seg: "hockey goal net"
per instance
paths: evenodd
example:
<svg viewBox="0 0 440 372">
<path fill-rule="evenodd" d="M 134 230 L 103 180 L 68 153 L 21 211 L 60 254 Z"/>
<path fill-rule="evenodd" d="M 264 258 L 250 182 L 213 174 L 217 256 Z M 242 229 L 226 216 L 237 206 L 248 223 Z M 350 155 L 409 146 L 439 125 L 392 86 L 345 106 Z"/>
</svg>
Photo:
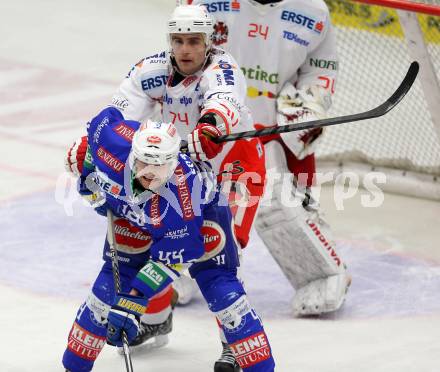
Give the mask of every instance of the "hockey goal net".
<svg viewBox="0 0 440 372">
<path fill-rule="evenodd" d="M 331 116 L 344 115 L 364 111 L 376 106 L 389 96 L 401 81 L 411 61 L 416 60 L 420 63 L 421 69 L 415 85 L 406 98 L 393 111 L 381 118 L 355 124 L 346 124 L 328 128 L 317 152 L 319 170 L 324 171 L 331 169 L 348 170 L 363 174 L 372 170 L 384 172 L 388 177 L 384 188 L 389 191 L 440 200 L 440 0 L 413 2 L 397 0 L 326 0 L 337 34 L 339 61 L 339 73 Z"/>
</svg>

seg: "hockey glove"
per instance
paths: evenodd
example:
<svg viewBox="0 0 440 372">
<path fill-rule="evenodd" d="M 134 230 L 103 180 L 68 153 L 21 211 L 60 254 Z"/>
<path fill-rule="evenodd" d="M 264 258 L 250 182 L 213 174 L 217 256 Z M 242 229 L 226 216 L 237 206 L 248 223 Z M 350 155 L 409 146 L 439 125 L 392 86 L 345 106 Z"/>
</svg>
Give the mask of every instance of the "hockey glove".
<svg viewBox="0 0 440 372">
<path fill-rule="evenodd" d="M 200 161 L 205 161 L 211 159 L 215 157 L 222 151 L 223 147 L 223 143 L 217 144 L 210 139 L 221 136 L 222 132 L 215 126 L 210 124 L 204 123 L 199 123 L 196 127 L 193 132 L 189 134 L 187 139 L 188 145 L 188 151 L 190 156 L 194 159 Z"/>
<path fill-rule="evenodd" d="M 312 86 L 306 89 L 298 90 L 290 83 L 287 83 L 281 91 L 277 100 L 277 122 L 279 126 L 292 124 L 321 119 L 328 117 L 326 113 L 331 104 L 331 100 L 330 93 L 318 86 Z M 323 128 L 310 129 L 292 132 L 282 134 L 281 137 L 292 152 L 301 160 L 314 152 L 318 139 L 323 132 Z"/>
<path fill-rule="evenodd" d="M 68 152 L 65 161 L 65 167 L 66 171 L 74 174 L 75 176 L 80 177 L 83 170 L 83 166 L 87 151 L 88 142 L 87 139 L 87 135 L 79 138 L 73 143 Z"/>
<path fill-rule="evenodd" d="M 91 180 L 92 176 L 90 175 L 87 177 L 81 176 L 78 180 L 78 191 L 79 193 L 87 203 L 89 205 L 101 216 L 107 216 L 107 212 L 108 204 L 106 203 L 106 199 L 105 194 L 101 193 L 97 184 L 92 192 L 87 184 Z"/>
<path fill-rule="evenodd" d="M 107 342 L 112 345 L 120 347 L 123 346 L 123 331 L 126 335 L 129 344 L 135 339 L 138 333 L 140 321 L 140 316 L 145 313 L 148 300 L 144 298 L 127 294 L 120 294 L 115 297 L 114 303 L 108 315 L 107 338 Z"/>
</svg>

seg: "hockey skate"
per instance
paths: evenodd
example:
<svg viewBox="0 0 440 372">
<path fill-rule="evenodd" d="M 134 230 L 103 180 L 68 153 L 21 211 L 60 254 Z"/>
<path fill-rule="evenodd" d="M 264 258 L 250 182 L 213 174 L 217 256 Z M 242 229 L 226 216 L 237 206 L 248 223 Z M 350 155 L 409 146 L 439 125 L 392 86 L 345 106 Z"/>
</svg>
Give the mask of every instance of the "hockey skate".
<svg viewBox="0 0 440 372">
<path fill-rule="evenodd" d="M 169 340 L 168 335 L 172 330 L 172 321 L 173 313 L 171 312 L 167 319 L 163 323 L 157 324 L 148 324 L 141 321 L 140 326 L 139 332 L 137 336 L 130 344 L 130 350 L 135 353 L 147 351 L 153 349 L 162 347 L 168 344 Z M 123 355 L 123 348 L 118 347 L 118 353 Z"/>
<path fill-rule="evenodd" d="M 223 348 L 222 353 L 220 357 L 215 363 L 214 368 L 214 372 L 238 372 L 242 371 L 234 356 L 232 351 L 228 344 L 222 342 L 222 346 Z"/>
</svg>

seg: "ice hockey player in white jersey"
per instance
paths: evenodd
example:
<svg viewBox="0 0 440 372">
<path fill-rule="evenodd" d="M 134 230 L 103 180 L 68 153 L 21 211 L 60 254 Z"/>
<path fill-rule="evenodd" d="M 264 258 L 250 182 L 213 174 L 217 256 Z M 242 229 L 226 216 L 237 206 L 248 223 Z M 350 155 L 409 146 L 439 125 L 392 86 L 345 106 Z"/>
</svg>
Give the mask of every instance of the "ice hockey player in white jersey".
<svg viewBox="0 0 440 372">
<path fill-rule="evenodd" d="M 326 117 L 334 91 L 338 67 L 335 39 L 327 7 L 323 0 L 286 0 L 272 1 L 256 0 L 222 1 L 197 0 L 188 2 L 195 4 L 203 4 L 216 19 L 214 43 L 230 52 L 238 62 L 248 82 L 246 104 L 251 110 L 256 128 L 297 123 Z M 314 181 L 315 167 L 314 150 L 322 134 L 322 128 L 289 133 L 263 138 L 266 155 L 266 166 L 268 178 L 267 191 L 272 205 L 260 208 L 256 224 L 258 232 L 296 291 L 293 303 L 294 314 L 298 316 L 319 314 L 338 310 L 344 301 L 346 292 L 351 280 L 341 259 L 336 252 L 329 227 L 321 217 L 317 204 L 311 199 L 309 190 Z M 277 173 L 286 174 L 293 173 L 292 182 L 298 207 L 287 207 L 283 201 L 288 199 L 282 185 L 283 177 L 275 178 Z"/>
<path fill-rule="evenodd" d="M 235 231 L 241 247 L 245 248 L 249 239 L 249 232 L 257 210 L 259 199 L 264 190 L 265 170 L 263 147 L 259 139 L 248 139 L 217 145 L 208 138 L 253 129 L 254 121 L 244 103 L 246 96 L 246 81 L 242 72 L 234 58 L 228 53 L 212 46 L 213 20 L 204 7 L 194 6 L 178 6 L 174 11 L 168 23 L 168 41 L 171 49 L 143 59 L 134 66 L 113 97 L 112 105 L 120 110 L 125 119 L 137 120 L 141 121 L 153 115 L 157 102 L 161 104 L 161 119 L 175 124 L 181 137 L 187 139 L 190 154 L 194 159 L 210 160 L 214 170 L 222 177 L 219 181 L 229 178 L 232 190 L 239 189 L 245 190 L 247 200 L 251 201 L 247 206 L 243 201 L 235 212 Z"/>
</svg>

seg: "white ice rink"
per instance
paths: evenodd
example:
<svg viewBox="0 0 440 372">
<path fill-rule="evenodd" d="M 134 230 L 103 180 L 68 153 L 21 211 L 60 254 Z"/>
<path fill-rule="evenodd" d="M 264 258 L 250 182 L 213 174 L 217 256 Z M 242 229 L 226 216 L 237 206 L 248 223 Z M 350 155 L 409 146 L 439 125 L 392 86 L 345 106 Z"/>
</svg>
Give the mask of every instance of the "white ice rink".
<svg viewBox="0 0 440 372">
<path fill-rule="evenodd" d="M 0 4 L 0 372 L 49 372 L 62 371 L 61 359 L 75 314 L 100 267 L 100 258 L 105 232 L 105 221 L 77 200 L 71 184 L 65 193 L 59 192 L 66 179 L 63 175 L 63 161 L 67 146 L 83 132 L 84 124 L 108 102 L 114 90 L 133 64 L 143 57 L 165 48 L 165 21 L 173 7 L 174 1 L 132 0 L 32 0 L 2 0 Z M 338 314 L 320 319 L 299 320 L 291 317 L 290 306 L 293 291 L 255 233 L 245 253 L 243 271 L 251 301 L 263 318 L 280 372 L 432 372 L 440 370 L 440 203 L 386 194 L 383 206 L 376 208 L 362 208 L 360 201 L 361 192 L 344 203 L 344 210 L 336 210 L 331 186 L 323 189 L 321 202 L 335 233 L 339 249 L 353 276 L 353 283 L 344 307 Z M 160 371 L 209 372 L 220 351 L 215 321 L 199 297 L 190 307 L 177 309 L 170 343 L 167 347 L 134 357 L 133 363 L 135 372 Z M 123 359 L 107 346 L 96 363 L 94 371 L 125 372 Z"/>
</svg>

